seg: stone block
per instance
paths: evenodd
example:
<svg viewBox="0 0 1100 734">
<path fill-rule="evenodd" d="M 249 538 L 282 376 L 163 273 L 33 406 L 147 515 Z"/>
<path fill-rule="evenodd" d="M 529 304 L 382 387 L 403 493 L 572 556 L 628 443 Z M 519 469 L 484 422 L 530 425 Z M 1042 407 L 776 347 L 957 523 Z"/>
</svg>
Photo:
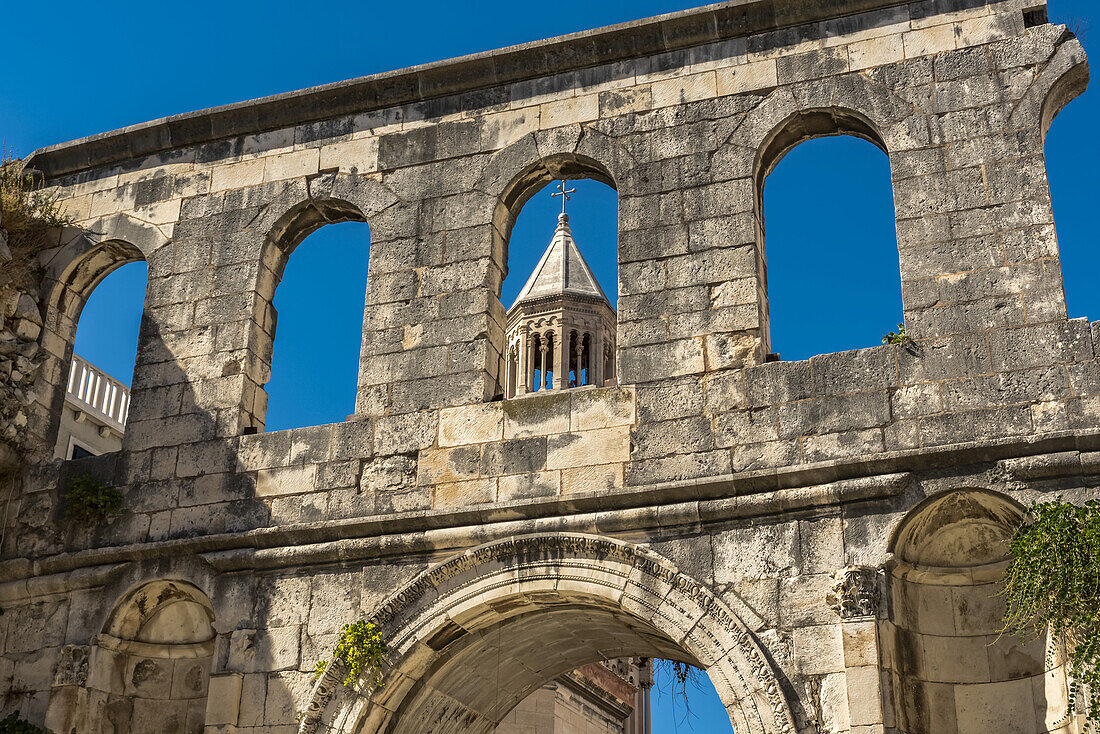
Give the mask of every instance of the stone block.
<svg viewBox="0 0 1100 734">
<path fill-rule="evenodd" d="M 547 467 L 547 437 L 532 437 L 531 438 L 511 439 L 486 445 L 481 458 L 481 473 L 485 476 L 498 476 L 506 474 L 517 474 L 541 471 L 546 468 L 561 468 L 559 467 Z"/>
<path fill-rule="evenodd" d="M 709 450 L 715 447 L 711 420 L 704 416 L 693 417 L 647 424 L 636 427 L 631 433 L 631 456 L 636 459 L 640 459 Z"/>
<path fill-rule="evenodd" d="M 779 437 L 784 438 L 851 430 L 885 425 L 891 420 L 889 395 L 884 389 L 866 392 L 796 401 L 779 406 Z"/>
<path fill-rule="evenodd" d="M 444 447 L 498 441 L 503 438 L 504 424 L 504 411 L 502 403 L 487 403 L 447 408 L 440 411 L 439 426 L 439 445 Z"/>
<path fill-rule="evenodd" d="M 615 491 L 624 485 L 623 463 L 589 466 L 571 468 L 562 470 L 560 480 L 561 494 L 596 493 L 602 493 Z M 503 477 L 501 481 L 502 486 L 505 480 Z"/>
<path fill-rule="evenodd" d="M 380 454 L 406 453 L 431 446 L 436 442 L 438 414 L 434 412 L 422 412 L 378 418 L 375 422 L 375 449 Z"/>
<path fill-rule="evenodd" d="M 324 146 L 320 148 L 319 170 L 325 170 L 336 169 L 343 173 L 370 172 L 377 170 L 378 166 L 378 138 L 373 136 L 352 140 L 339 142 Z"/>
<path fill-rule="evenodd" d="M 569 431 L 570 418 L 570 396 L 568 392 L 560 392 L 552 390 L 505 401 L 502 405 L 504 416 L 504 439 L 552 435 Z"/>
<path fill-rule="evenodd" d="M 209 682 L 207 701 L 206 724 L 214 726 L 224 725 L 237 726 L 240 709 L 243 681 L 243 676 L 239 673 L 226 673 L 211 676 Z"/>
<path fill-rule="evenodd" d="M 540 105 L 539 111 L 540 129 L 546 129 L 592 121 L 599 117 L 599 99 L 596 93 L 582 96 L 553 101 Z"/>
<path fill-rule="evenodd" d="M 517 474 L 502 476 L 497 481 L 497 492 L 496 499 L 500 502 L 507 502 L 559 495 L 561 488 L 561 471 L 546 471 L 527 474 Z"/>
<path fill-rule="evenodd" d="M 903 42 L 906 59 L 931 55 L 944 51 L 954 50 L 956 46 L 956 35 L 955 28 L 949 24 L 944 24 L 919 29 L 903 34 Z"/>
<path fill-rule="evenodd" d="M 454 448 L 432 449 L 424 449 L 420 451 L 417 466 L 417 484 L 424 485 L 445 482 L 457 482 L 477 478 L 479 474 L 481 461 L 481 449 L 477 446 L 463 446 Z"/>
<path fill-rule="evenodd" d="M 676 77 L 670 79 L 655 81 L 651 84 L 651 92 L 652 104 L 654 109 L 688 103 L 711 98 L 717 96 L 717 80 L 714 72 L 702 73 Z"/>
<path fill-rule="evenodd" d="M 490 478 L 472 480 L 438 484 L 433 488 L 432 509 L 442 509 L 462 507 L 485 504 L 497 501 L 497 480 Z"/>
<path fill-rule="evenodd" d="M 775 59 L 766 59 L 717 70 L 717 94 L 725 96 L 770 89 L 778 85 L 778 73 Z"/>
<path fill-rule="evenodd" d="M 850 722 L 853 727 L 881 725 L 883 720 L 882 692 L 879 668 L 875 666 L 865 666 L 845 669 L 845 673 L 847 680 Z"/>
<path fill-rule="evenodd" d="M 265 164 L 263 158 L 247 161 L 214 167 L 211 171 L 210 191 L 214 192 L 262 184 Z"/>
<path fill-rule="evenodd" d="M 902 61 L 905 56 L 905 51 L 902 34 L 894 34 L 852 43 L 848 46 L 850 66 L 852 71 L 858 71 L 888 64 L 892 64 Z"/>
<path fill-rule="evenodd" d="M 260 497 L 280 496 L 314 491 L 317 465 L 301 465 L 259 470 L 256 474 L 255 487 L 255 494 Z"/>
<path fill-rule="evenodd" d="M 840 623 L 795 628 L 793 632 L 793 642 L 795 666 L 799 673 L 806 675 L 820 675 L 844 671 L 843 644 Z"/>
<path fill-rule="evenodd" d="M 665 343 L 646 346 L 620 348 L 620 372 L 622 381 L 626 384 L 636 384 L 703 372 L 705 368 L 702 342 L 697 339 L 682 339 Z"/>
<path fill-rule="evenodd" d="M 630 460 L 631 444 L 631 434 L 628 426 L 620 426 L 612 428 L 566 433 L 548 438 L 546 446 L 546 468 L 551 469 L 562 469 L 626 461 Z"/>
</svg>

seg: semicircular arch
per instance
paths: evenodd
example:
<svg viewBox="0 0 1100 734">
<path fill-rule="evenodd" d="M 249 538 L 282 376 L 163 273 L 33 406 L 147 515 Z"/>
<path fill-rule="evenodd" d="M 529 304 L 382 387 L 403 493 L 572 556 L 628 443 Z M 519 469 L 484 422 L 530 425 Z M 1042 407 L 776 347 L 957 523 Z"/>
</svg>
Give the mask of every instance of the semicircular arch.
<svg viewBox="0 0 1100 734">
<path fill-rule="evenodd" d="M 443 720 L 438 732 L 491 731 L 496 722 L 537 685 L 584 663 L 636 653 L 680 660 L 705 667 L 738 732 L 759 734 L 795 731 L 790 709 L 771 663 L 746 626 L 710 590 L 649 549 L 594 535 L 534 534 L 475 547 L 430 568 L 388 599 L 370 620 L 380 628 L 389 647 L 381 688 L 342 685 L 346 672 L 339 663 L 331 665 L 316 683 L 300 727 L 300 733 L 398 733 L 417 731 L 424 719 Z M 475 693 L 490 686 L 462 685 L 478 660 L 488 660 L 494 651 L 509 650 L 506 661 L 497 658 L 506 688 Z M 539 645 L 523 635 L 544 634 L 569 629 L 572 644 Z M 439 701 L 451 702 L 442 719 Z"/>
</svg>

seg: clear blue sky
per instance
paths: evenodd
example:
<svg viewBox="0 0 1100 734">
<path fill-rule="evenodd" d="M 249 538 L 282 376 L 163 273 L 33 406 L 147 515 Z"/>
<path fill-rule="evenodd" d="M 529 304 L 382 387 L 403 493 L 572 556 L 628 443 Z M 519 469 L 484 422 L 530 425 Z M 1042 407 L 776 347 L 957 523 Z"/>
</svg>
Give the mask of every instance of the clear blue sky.
<svg viewBox="0 0 1100 734">
<path fill-rule="evenodd" d="M 5 8 L 5 71 L 0 89 L 0 141 L 22 156 L 39 147 L 165 116 L 681 9 L 689 4 L 652 0 L 551 4 L 505 2 L 331 3 L 313 8 L 290 2 L 191 3 L 91 3 L 60 0 L 54 3 L 17 3 Z M 801 145 L 781 163 L 766 185 L 767 240 L 773 347 L 788 359 L 876 344 L 900 319 L 900 291 L 888 162 L 876 148 L 855 139 L 826 139 Z M 277 299 L 280 317 L 268 420 L 269 429 L 342 420 L 353 408 L 368 244 L 363 224 L 325 228 L 307 239 L 293 257 Z M 1094 214 L 1100 158 L 1094 127 L 1100 116 L 1100 93 L 1091 90 L 1060 114 L 1048 138 L 1047 153 L 1070 315 L 1100 319 Z M 96 290 L 81 320 L 77 351 L 125 381 L 130 379 L 144 285 L 144 265 L 132 265 L 115 272 Z M 597 183 L 577 181 L 578 195 L 569 206 L 574 234 L 609 295 L 616 293 L 615 192 Z M 511 241 L 510 276 L 502 298 L 508 305 L 552 235 L 558 205 L 544 191 L 524 209 Z M 655 732 L 730 730 L 712 690 L 693 695 L 693 719 L 674 715 L 669 696 L 655 696 Z M 1050 15 L 1055 22 L 1073 21 L 1086 32 L 1100 21 L 1100 13 L 1089 0 L 1050 0 Z M 313 287 L 323 273 L 325 289 Z"/>
</svg>

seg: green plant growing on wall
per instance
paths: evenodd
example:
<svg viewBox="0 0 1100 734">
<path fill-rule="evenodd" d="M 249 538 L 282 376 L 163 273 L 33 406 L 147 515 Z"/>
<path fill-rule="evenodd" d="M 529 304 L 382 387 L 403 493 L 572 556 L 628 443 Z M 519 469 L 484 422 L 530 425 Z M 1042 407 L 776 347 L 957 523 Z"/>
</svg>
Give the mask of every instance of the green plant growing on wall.
<svg viewBox="0 0 1100 734">
<path fill-rule="evenodd" d="M 14 711 L 0 721 L 0 734 L 48 734 L 45 730 L 30 723 L 23 719 L 19 718 L 19 711 Z"/>
<path fill-rule="evenodd" d="M 1086 710 L 1089 729 L 1094 730 L 1100 722 L 1100 500 L 1090 500 L 1082 506 L 1057 500 L 1031 506 L 1028 520 L 1018 529 L 1010 543 L 1010 560 L 1002 593 L 1006 600 L 1004 631 L 1014 633 L 1026 640 L 1034 639 L 1049 630 L 1051 642 L 1048 655 L 1049 666 L 1056 645 L 1063 645 L 1068 657 L 1068 672 L 1071 678 L 1069 712 L 1073 712 L 1080 690 L 1087 690 Z"/>
<path fill-rule="evenodd" d="M 73 219 L 63 212 L 56 193 L 46 193 L 37 179 L 23 171 L 23 162 L 6 152 L 0 159 L 0 227 L 4 230 L 11 258 L 0 270 L 0 285 L 10 284 L 20 288 L 28 286 L 33 282 L 34 264 L 38 251 L 50 244 L 50 231 L 73 224 Z"/>
<path fill-rule="evenodd" d="M 100 481 L 88 475 L 80 475 L 73 478 L 69 483 L 65 493 L 65 515 L 78 525 L 89 527 L 100 525 L 122 509 L 123 496 L 117 489 L 109 487 Z"/>
<path fill-rule="evenodd" d="M 385 641 L 381 633 L 374 624 L 363 620 L 343 626 L 334 653 L 334 659 L 344 663 L 349 670 L 343 684 L 349 687 L 362 677 L 366 678 L 372 686 L 379 687 L 383 685 L 381 674 L 382 666 L 387 648 Z M 320 677 L 329 665 L 329 661 L 323 660 L 316 663 L 314 670 L 314 680 Z"/>
<path fill-rule="evenodd" d="M 906 332 L 904 324 L 901 323 L 897 324 L 898 332 L 891 331 L 882 337 L 882 344 L 900 345 L 911 341 L 911 337 Z"/>
</svg>

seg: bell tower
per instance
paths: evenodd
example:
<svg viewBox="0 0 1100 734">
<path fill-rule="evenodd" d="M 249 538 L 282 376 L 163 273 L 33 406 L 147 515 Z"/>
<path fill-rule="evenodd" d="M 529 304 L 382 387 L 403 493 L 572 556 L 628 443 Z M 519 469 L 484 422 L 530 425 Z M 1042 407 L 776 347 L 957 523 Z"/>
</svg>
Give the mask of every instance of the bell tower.
<svg viewBox="0 0 1100 734">
<path fill-rule="evenodd" d="M 560 182 L 555 196 L 563 196 L 563 210 L 549 245 L 507 313 L 506 328 L 506 347 L 505 397 L 509 398 L 536 391 L 595 385 L 614 384 L 616 313 L 585 260 L 572 234 L 564 207 L 569 193 Z"/>
</svg>

